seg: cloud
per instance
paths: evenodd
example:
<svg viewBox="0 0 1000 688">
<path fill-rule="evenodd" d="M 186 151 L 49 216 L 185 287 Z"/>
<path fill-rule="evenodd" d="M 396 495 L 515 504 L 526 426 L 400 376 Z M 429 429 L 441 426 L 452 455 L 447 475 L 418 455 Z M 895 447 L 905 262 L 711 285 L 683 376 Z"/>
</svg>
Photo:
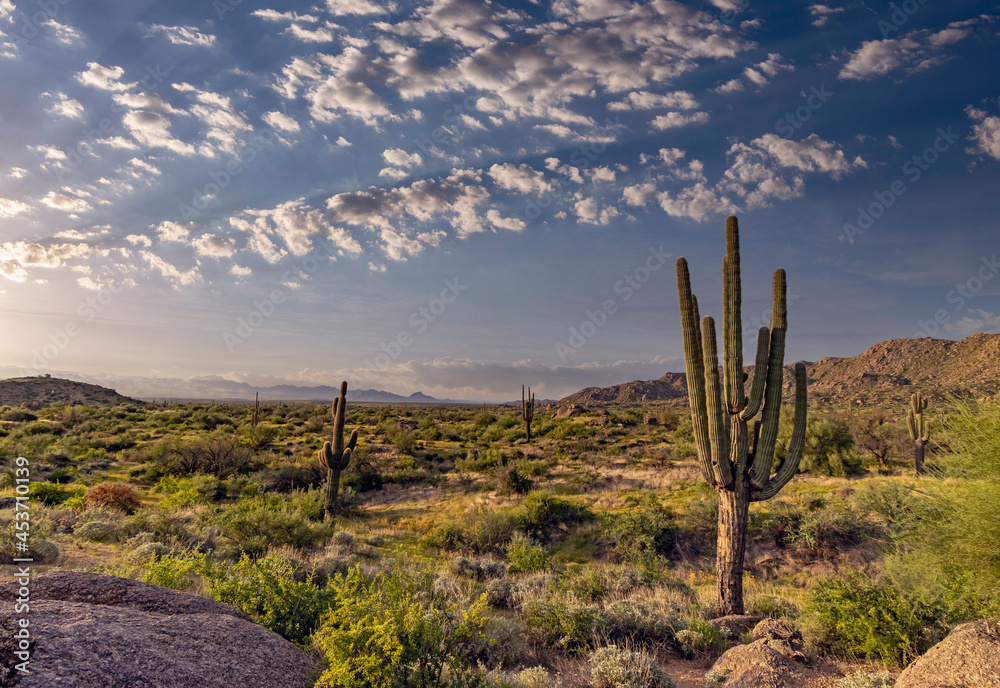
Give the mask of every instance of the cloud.
<svg viewBox="0 0 1000 688">
<path fill-rule="evenodd" d="M 410 154 L 398 148 L 384 150 L 382 156 L 385 161 L 392 166 L 408 168 L 419 167 L 423 162 L 421 156 L 417 153 Z"/>
<path fill-rule="evenodd" d="M 979 110 L 970 105 L 964 111 L 974 120 L 979 120 L 973 126 L 971 139 L 976 143 L 966 151 L 973 154 L 984 154 L 1000 160 L 1000 117 L 987 115 L 985 111 Z"/>
<path fill-rule="evenodd" d="M 156 228 L 157 235 L 160 241 L 165 242 L 185 242 L 190 234 L 189 229 L 173 221 L 162 221 Z"/>
<path fill-rule="evenodd" d="M 73 214 L 85 212 L 91 210 L 90 204 L 85 200 L 69 193 L 51 191 L 42 199 L 42 203 L 50 208 Z"/>
<path fill-rule="evenodd" d="M 388 2 L 384 4 L 375 3 L 370 0 L 327 0 L 326 5 L 329 12 L 335 16 L 350 15 L 360 15 L 383 14 L 391 12 L 397 8 L 395 2 Z"/>
<path fill-rule="evenodd" d="M 853 162 L 847 161 L 845 154 L 835 143 L 823 140 L 817 134 L 813 134 L 799 141 L 785 139 L 773 134 L 766 134 L 750 142 L 752 146 L 774 158 L 780 165 L 802 171 L 815 171 L 825 173 L 836 179 L 859 167 L 867 167 L 866 163 L 859 157 Z M 741 150 L 738 143 L 730 151 Z"/>
<path fill-rule="evenodd" d="M 661 94 L 655 94 L 648 91 L 637 91 L 629 94 L 621 101 L 608 103 L 608 109 L 613 111 L 642 110 L 661 108 L 694 109 L 698 107 L 698 103 L 691 94 L 685 91 L 679 91 Z"/>
<path fill-rule="evenodd" d="M 144 145 L 152 147 L 162 147 L 184 156 L 196 154 L 196 148 L 191 144 L 175 138 L 169 133 L 170 122 L 164 115 L 154 112 L 139 110 L 134 110 L 124 114 L 123 123 L 133 137 Z"/>
<path fill-rule="evenodd" d="M 245 267 L 233 264 L 230 269 L 230 274 L 231 274 L 237 277 L 247 277 L 251 275 L 252 271 L 249 267 Z"/>
<path fill-rule="evenodd" d="M 68 261 L 77 258 L 86 258 L 91 252 L 91 247 L 84 243 L 72 243 L 54 244 L 46 246 L 38 243 L 22 241 L 0 243 L 0 273 L 12 281 L 21 282 L 26 281 L 28 274 L 27 268 L 38 268 L 53 269 L 61 267 Z"/>
<path fill-rule="evenodd" d="M 297 23 L 293 23 L 284 31 L 299 40 L 306 42 L 332 42 L 334 38 L 333 29 L 337 25 L 330 24 L 312 29 L 308 29 Z"/>
<path fill-rule="evenodd" d="M 496 209 L 491 209 L 486 212 L 486 217 L 490 224 L 499 229 L 505 229 L 513 231 L 521 231 L 526 227 L 526 223 L 519 218 L 515 217 L 503 218 Z"/>
<path fill-rule="evenodd" d="M 262 119 L 273 128 L 288 132 L 300 132 L 300 125 L 293 118 L 280 112 L 273 111 L 265 114 Z"/>
<path fill-rule="evenodd" d="M 850 55 L 847 62 L 838 74 L 838 78 L 848 80 L 867 80 L 886 75 L 897 70 L 906 70 L 911 73 L 941 64 L 948 59 L 944 49 L 951 44 L 961 41 L 973 33 L 975 26 L 991 21 L 992 17 L 985 15 L 978 18 L 951 23 L 942 31 L 919 30 L 910 32 L 897 38 L 867 41 Z"/>
<path fill-rule="evenodd" d="M 273 238 L 280 239 L 293 255 L 305 255 L 314 248 L 313 236 L 328 241 L 333 245 L 336 256 L 356 256 L 362 253 L 362 246 L 346 229 L 334 225 L 321 211 L 306 204 L 303 198 L 283 203 L 270 210 L 245 210 L 245 214 L 258 218 L 253 228 L 239 227 L 253 235 L 259 233 L 269 240 L 270 246 L 265 242 L 251 245 L 266 258 L 275 254 Z"/>
<path fill-rule="evenodd" d="M 128 234 L 125 238 L 129 243 L 135 246 L 140 246 L 148 248 L 152 245 L 152 240 L 146 235 Z"/>
<path fill-rule="evenodd" d="M 84 111 L 82 104 L 78 101 L 67 97 L 65 93 L 60 93 L 55 96 L 59 100 L 51 106 L 48 111 L 55 114 L 72 119 L 78 119 L 82 118 Z"/>
<path fill-rule="evenodd" d="M 118 66 L 104 67 L 96 62 L 87 62 L 88 70 L 77 75 L 77 79 L 82 83 L 99 89 L 111 91 L 125 91 L 134 88 L 138 83 L 123 83 L 119 81 L 124 74 L 124 69 Z"/>
<path fill-rule="evenodd" d="M 826 25 L 832 15 L 845 12 L 845 8 L 832 8 L 826 5 L 820 4 L 810 5 L 809 10 L 814 18 L 812 25 L 817 27 L 821 27 Z"/>
<path fill-rule="evenodd" d="M 690 115 L 686 115 L 679 112 L 671 112 L 665 115 L 657 116 L 651 123 L 653 129 L 660 131 L 683 126 L 694 123 L 703 123 L 708 121 L 709 117 L 708 112 L 697 112 Z"/>
<path fill-rule="evenodd" d="M 126 106 L 133 109 L 159 112 L 166 114 L 180 114 L 184 111 L 175 108 L 161 98 L 160 94 L 149 92 L 137 93 L 123 93 L 114 95 L 114 101 L 120 105 Z"/>
<path fill-rule="evenodd" d="M 770 53 L 767 60 L 759 63 L 753 67 L 744 69 L 744 75 L 751 81 L 758 86 L 763 86 L 768 83 L 769 77 L 773 77 L 783 71 L 794 71 L 794 67 L 780 62 L 781 56 L 776 53 Z"/>
<path fill-rule="evenodd" d="M 213 45 L 216 39 L 214 35 L 205 34 L 198 31 L 197 27 L 183 26 L 174 26 L 154 25 L 150 27 L 153 32 L 163 33 L 171 43 L 179 45 L 200 46 L 205 47 Z"/>
<path fill-rule="evenodd" d="M 257 10 L 251 13 L 251 16 L 256 16 L 266 21 L 305 22 L 316 22 L 320 20 L 316 15 L 300 15 L 294 12 L 281 12 L 271 9 L 265 9 L 263 10 Z"/>
<path fill-rule="evenodd" d="M 66 45 L 71 45 L 75 43 L 82 42 L 82 38 L 79 32 L 73 27 L 59 23 L 54 19 L 51 18 L 41 23 L 57 42 Z"/>
<path fill-rule="evenodd" d="M 197 265 L 185 271 L 181 271 L 176 267 L 150 251 L 143 250 L 138 253 L 148 262 L 151 269 L 158 271 L 161 275 L 173 284 L 175 288 L 196 284 L 202 281 Z"/>
<path fill-rule="evenodd" d="M 499 39 L 509 38 L 508 24 L 524 17 L 521 13 L 501 7 L 488 0 L 432 0 L 429 4 L 415 11 L 415 19 L 391 25 L 391 31 L 400 35 L 414 37 L 424 42 L 439 41 L 453 42 L 468 48 L 482 48 Z"/>
<path fill-rule="evenodd" d="M 207 125 L 206 138 L 214 142 L 215 147 L 230 154 L 235 153 L 238 147 L 236 133 L 242 131 L 249 131 L 253 129 L 244 116 L 235 110 L 231 102 L 231 98 L 214 92 L 201 90 L 184 82 L 172 85 L 176 90 L 194 95 L 196 102 L 189 107 L 189 112 Z"/>
<path fill-rule="evenodd" d="M 546 178 L 544 173 L 533 169 L 528 164 L 515 165 L 511 163 L 493 164 L 488 171 L 489 175 L 499 187 L 508 190 L 513 190 L 526 195 L 530 194 L 539 195 L 553 191 L 553 186 Z"/>
<path fill-rule="evenodd" d="M 0 217 L 11 217 L 26 212 L 31 209 L 31 206 L 18 200 L 5 198 L 0 197 Z"/>
<path fill-rule="evenodd" d="M 603 226 L 609 224 L 610 220 L 619 215 L 619 211 L 613 206 L 609 206 L 601 209 L 594 198 L 583 198 L 575 203 L 574 208 L 574 212 L 581 223 L 599 225 Z"/>
<path fill-rule="evenodd" d="M 211 233 L 207 233 L 196 238 L 192 243 L 196 253 L 202 256 L 217 258 L 224 258 L 231 257 L 235 251 L 236 243 L 235 239 L 231 237 L 220 237 Z"/>
</svg>

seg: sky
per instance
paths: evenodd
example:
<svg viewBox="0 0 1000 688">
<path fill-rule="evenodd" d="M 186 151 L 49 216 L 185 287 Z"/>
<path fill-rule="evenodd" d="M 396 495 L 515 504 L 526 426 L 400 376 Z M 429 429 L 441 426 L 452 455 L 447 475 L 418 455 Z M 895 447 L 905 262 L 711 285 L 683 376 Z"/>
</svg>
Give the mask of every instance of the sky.
<svg viewBox="0 0 1000 688">
<path fill-rule="evenodd" d="M 745 357 L 752 361 L 756 329 L 769 320 L 771 272 L 780 265 L 788 273 L 789 319 L 786 362 L 855 355 L 882 340 L 921 336 L 959 339 L 975 332 L 1000 332 L 998 210 L 1000 171 L 1000 3 L 976 1 L 851 2 L 547 0 L 332 0 L 294 8 L 255 0 L 143 1 L 0 0 L 0 372 L 6 375 L 71 374 L 147 397 L 198 382 L 351 386 L 470 400 L 509 400 L 526 384 L 542 399 L 684 369 L 673 262 L 685 255 L 702 313 L 720 314 L 725 216 L 739 216 L 742 246 Z"/>
</svg>

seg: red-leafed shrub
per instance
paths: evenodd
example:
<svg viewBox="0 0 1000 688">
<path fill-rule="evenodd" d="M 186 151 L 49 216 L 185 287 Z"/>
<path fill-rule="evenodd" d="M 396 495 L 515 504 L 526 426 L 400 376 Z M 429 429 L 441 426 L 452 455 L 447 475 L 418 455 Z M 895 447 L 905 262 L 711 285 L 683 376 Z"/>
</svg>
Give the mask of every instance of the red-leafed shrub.
<svg viewBox="0 0 1000 688">
<path fill-rule="evenodd" d="M 131 486 L 109 483 L 102 483 L 91 488 L 86 495 L 87 505 L 119 510 L 127 514 L 132 513 L 141 506 L 141 501 L 136 491 Z"/>
</svg>

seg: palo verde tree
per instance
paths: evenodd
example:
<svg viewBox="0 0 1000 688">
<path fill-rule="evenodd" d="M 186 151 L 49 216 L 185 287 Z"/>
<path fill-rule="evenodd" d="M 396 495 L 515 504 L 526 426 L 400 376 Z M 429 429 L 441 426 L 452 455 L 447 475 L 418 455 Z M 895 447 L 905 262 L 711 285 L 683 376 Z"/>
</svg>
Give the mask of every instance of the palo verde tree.
<svg viewBox="0 0 1000 688">
<path fill-rule="evenodd" d="M 729 216 L 726 222 L 726 254 L 723 260 L 723 366 L 720 380 L 715 323 L 710 315 L 701 319 L 700 338 L 698 303 L 691 289 L 687 261 L 682 257 L 677 260 L 677 278 L 689 400 L 698 458 L 705 479 L 719 490 L 717 557 L 717 579 L 721 614 L 743 614 L 743 565 L 750 502 L 771 499 L 794 476 L 802 455 L 806 426 L 806 375 L 804 362 L 795 363 L 794 427 L 787 452 L 778 465 L 773 467 L 782 395 L 786 318 L 786 275 L 781 267 L 774 272 L 771 326 L 759 329 L 754 373 L 749 399 L 745 391 L 746 374 L 743 369 L 739 237 L 737 217 Z M 747 424 L 760 412 L 760 419 L 754 421 L 752 437 L 748 436 Z"/>
<path fill-rule="evenodd" d="M 525 388 L 522 384 L 522 405 L 521 409 L 522 417 L 525 423 L 527 439 L 528 444 L 531 440 L 531 423 L 534 417 L 535 403 L 534 395 L 531 393 L 530 386 L 527 390 L 527 398 L 525 395 Z"/>
<path fill-rule="evenodd" d="M 340 394 L 339 398 L 333 398 L 332 413 L 334 423 L 333 432 L 333 443 L 326 441 L 319 453 L 319 460 L 322 466 L 327 469 L 327 481 L 324 494 L 325 514 L 326 519 L 334 517 L 339 509 L 338 500 L 341 474 L 342 470 L 348 467 L 353 450 L 356 445 L 358 435 L 357 430 L 353 431 L 345 447 L 343 434 L 346 414 L 346 403 L 347 381 L 342 381 Z"/>
<path fill-rule="evenodd" d="M 911 407 L 908 411 L 907 422 L 910 437 L 914 444 L 914 459 L 916 474 L 924 474 L 923 466 L 925 454 L 925 445 L 929 441 L 930 431 L 930 424 L 922 415 L 927 406 L 927 401 L 923 399 L 921 394 L 919 390 L 911 396 Z"/>
</svg>

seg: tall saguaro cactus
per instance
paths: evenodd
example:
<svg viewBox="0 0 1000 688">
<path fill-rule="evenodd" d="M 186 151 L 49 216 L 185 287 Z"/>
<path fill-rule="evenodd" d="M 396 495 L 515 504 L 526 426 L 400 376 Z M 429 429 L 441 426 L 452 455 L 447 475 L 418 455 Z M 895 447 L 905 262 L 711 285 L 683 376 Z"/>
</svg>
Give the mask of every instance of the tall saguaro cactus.
<svg viewBox="0 0 1000 688">
<path fill-rule="evenodd" d="M 531 391 L 530 386 L 527 390 L 527 398 L 525 395 L 525 388 L 522 384 L 522 405 L 521 409 L 522 417 L 525 423 L 526 428 L 527 442 L 530 443 L 531 439 L 531 423 L 534 417 L 535 403 L 535 399 Z"/>
<path fill-rule="evenodd" d="M 698 303 L 691 290 L 688 266 L 683 256 L 677 260 L 677 278 L 689 401 L 699 462 L 705 479 L 719 490 L 717 561 L 718 598 L 721 614 L 743 614 L 743 565 L 750 502 L 773 498 L 795 474 L 802 455 L 806 423 L 806 375 L 804 362 L 795 363 L 794 428 L 787 452 L 777 466 L 773 466 L 782 397 L 783 367 L 786 327 L 786 276 L 781 267 L 774 272 L 771 326 L 759 329 L 752 385 L 748 399 L 744 384 L 747 377 L 743 370 L 739 236 L 737 217 L 731 216 L 726 219 L 726 254 L 723 260 L 723 365 L 720 379 L 715 322 L 711 315 L 702 318 L 700 337 Z M 752 437 L 748 435 L 747 424 L 761 413 L 753 425 Z"/>
<path fill-rule="evenodd" d="M 925 454 L 925 444 L 929 441 L 930 431 L 930 423 L 923 418 L 923 412 L 927 406 L 927 401 L 922 398 L 921 391 L 916 391 L 911 398 L 911 407 L 908 411 L 907 420 L 908 428 L 911 439 L 914 443 L 914 457 L 916 474 L 924 474 L 923 466 Z"/>
<path fill-rule="evenodd" d="M 353 431 L 345 447 L 343 434 L 346 414 L 346 403 L 347 381 L 342 381 L 340 394 L 339 398 L 333 398 L 332 413 L 334 423 L 333 432 L 333 443 L 326 441 L 319 453 L 320 464 L 327 469 L 327 481 L 324 495 L 325 515 L 328 519 L 334 517 L 339 509 L 338 499 L 341 473 L 349 464 L 352 452 L 356 444 L 358 435 L 357 430 Z"/>
</svg>

